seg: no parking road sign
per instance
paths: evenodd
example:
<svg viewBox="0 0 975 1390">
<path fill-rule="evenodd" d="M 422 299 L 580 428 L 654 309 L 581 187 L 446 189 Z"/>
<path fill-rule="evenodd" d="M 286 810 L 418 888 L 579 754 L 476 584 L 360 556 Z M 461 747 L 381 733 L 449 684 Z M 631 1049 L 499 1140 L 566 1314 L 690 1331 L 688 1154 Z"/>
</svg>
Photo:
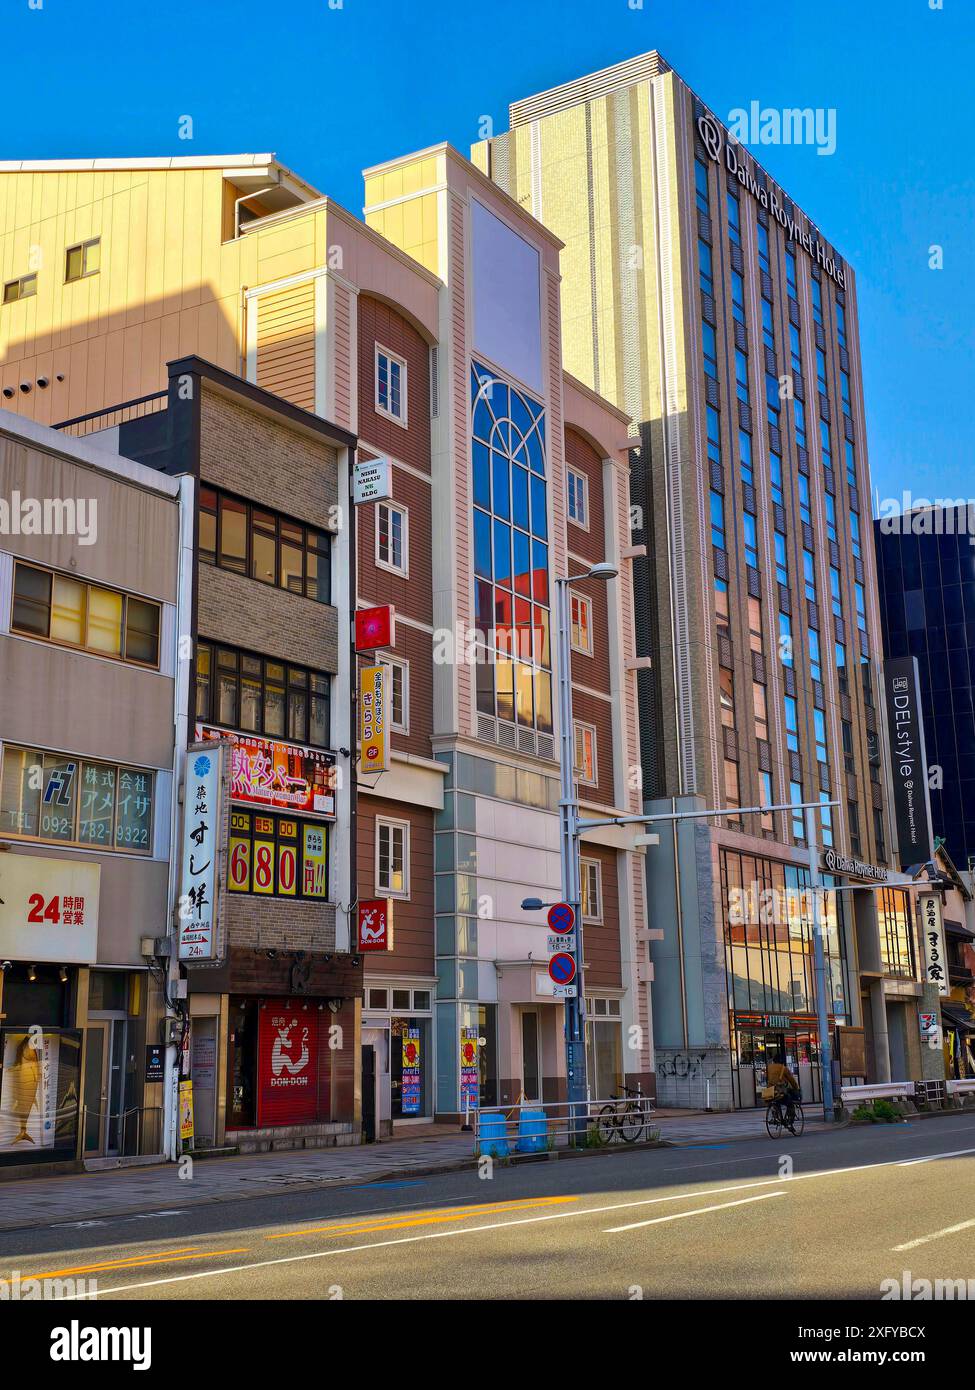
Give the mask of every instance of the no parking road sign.
<svg viewBox="0 0 975 1390">
<path fill-rule="evenodd" d="M 548 969 L 549 975 L 556 984 L 561 985 L 569 984 L 574 978 L 576 973 L 576 966 L 574 958 L 565 952 L 560 952 L 552 957 L 549 962 Z"/>
<path fill-rule="evenodd" d="M 553 905 L 549 910 L 547 916 L 548 924 L 552 931 L 565 934 L 571 932 L 575 924 L 575 912 L 570 904 L 564 902 Z"/>
</svg>

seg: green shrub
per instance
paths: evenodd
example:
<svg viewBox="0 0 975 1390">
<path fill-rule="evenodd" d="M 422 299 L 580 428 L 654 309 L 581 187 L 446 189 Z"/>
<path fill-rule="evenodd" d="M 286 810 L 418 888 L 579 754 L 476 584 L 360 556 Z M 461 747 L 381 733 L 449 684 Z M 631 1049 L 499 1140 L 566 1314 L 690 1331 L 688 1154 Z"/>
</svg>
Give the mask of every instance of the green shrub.
<svg viewBox="0 0 975 1390">
<path fill-rule="evenodd" d="M 855 1121 L 874 1123 L 898 1123 L 902 1117 L 889 1100 L 878 1099 L 870 1103 L 861 1103 L 854 1111 L 851 1118 Z"/>
</svg>

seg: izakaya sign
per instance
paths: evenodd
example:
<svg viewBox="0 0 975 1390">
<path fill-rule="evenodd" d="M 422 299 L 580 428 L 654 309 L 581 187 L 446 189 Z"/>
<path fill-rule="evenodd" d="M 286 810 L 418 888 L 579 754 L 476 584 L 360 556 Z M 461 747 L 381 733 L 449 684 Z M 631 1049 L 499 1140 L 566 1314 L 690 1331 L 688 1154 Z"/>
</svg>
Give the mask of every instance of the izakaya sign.
<svg viewBox="0 0 975 1390">
<path fill-rule="evenodd" d="M 179 906 L 178 959 L 185 961 L 217 963 L 223 958 L 222 944 L 218 937 L 220 876 L 217 868 L 226 855 L 227 830 L 226 777 L 228 744 L 205 742 L 191 746 L 188 751 L 184 788 L 181 887 Z"/>
<path fill-rule="evenodd" d="M 358 905 L 357 914 L 357 948 L 359 952 L 386 951 L 392 950 L 393 930 L 393 899 L 385 898 L 361 901 Z"/>
<path fill-rule="evenodd" d="M 197 736 L 202 740 L 227 740 L 231 745 L 231 798 L 235 801 L 270 809 L 302 813 L 313 813 L 333 817 L 335 813 L 335 754 L 313 750 L 304 746 L 270 740 L 254 735 L 239 734 L 209 726 L 197 725 Z"/>
<path fill-rule="evenodd" d="M 96 864 L 14 853 L 0 854 L 0 957 L 38 962 L 55 962 L 61 964 L 94 964 L 97 958 L 98 911 L 101 867 Z"/>
<path fill-rule="evenodd" d="M 723 161 L 726 168 L 738 181 L 776 220 L 792 241 L 801 245 L 831 279 L 842 289 L 846 289 L 846 279 L 842 264 L 828 253 L 825 244 L 813 235 L 809 228 L 803 229 L 791 214 L 786 211 L 781 194 L 773 186 L 763 187 L 756 178 L 741 146 L 729 138 L 719 123 L 707 112 L 697 119 L 697 127 L 703 144 L 710 158 L 716 162 Z"/>
<path fill-rule="evenodd" d="M 949 983 L 941 900 L 938 895 L 927 895 L 920 898 L 921 929 L 924 942 L 925 966 L 925 983 L 937 987 L 939 995 L 946 997 L 949 993 Z"/>
</svg>

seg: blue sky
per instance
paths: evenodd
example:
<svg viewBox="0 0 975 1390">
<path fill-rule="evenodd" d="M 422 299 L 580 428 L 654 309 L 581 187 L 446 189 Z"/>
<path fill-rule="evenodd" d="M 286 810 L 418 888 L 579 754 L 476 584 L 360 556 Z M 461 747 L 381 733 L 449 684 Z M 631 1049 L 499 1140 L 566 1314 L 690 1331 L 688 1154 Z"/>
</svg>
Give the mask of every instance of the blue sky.
<svg viewBox="0 0 975 1390">
<path fill-rule="evenodd" d="M 236 0 L 207 0 L 161 8 L 125 0 L 8 0 L 4 22 L 4 115 L 0 158 L 188 154 L 177 133 L 181 116 L 193 116 L 194 152 L 272 151 L 317 186 L 361 215 L 361 168 L 446 138 L 466 154 L 484 115 L 505 130 L 508 102 L 655 47 L 718 115 L 750 104 L 833 108 L 836 114 L 837 151 L 825 158 L 812 147 L 763 147 L 754 152 L 857 270 L 872 477 L 880 496 L 975 496 L 973 459 L 975 272 L 975 165 L 970 154 L 970 55 L 975 49 L 975 4 L 970 0 L 841 0 L 772 4 L 765 0 L 641 0 L 496 0 L 484 7 L 451 0 L 335 0 Z M 929 269 L 931 245 L 943 247 L 944 269 Z"/>
</svg>

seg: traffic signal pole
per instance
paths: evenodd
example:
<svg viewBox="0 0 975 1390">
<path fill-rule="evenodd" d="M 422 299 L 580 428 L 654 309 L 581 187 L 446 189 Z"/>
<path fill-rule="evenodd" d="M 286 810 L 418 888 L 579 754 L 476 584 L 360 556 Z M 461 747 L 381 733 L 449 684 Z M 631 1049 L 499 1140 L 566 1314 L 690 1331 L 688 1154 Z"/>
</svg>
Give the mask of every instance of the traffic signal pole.
<svg viewBox="0 0 975 1390">
<path fill-rule="evenodd" d="M 576 967 L 574 979 L 576 995 L 565 999 L 565 1033 L 567 1084 L 567 1099 L 570 1105 L 571 1127 L 578 1142 L 586 1131 L 586 1104 L 588 1100 L 583 966 L 581 896 L 579 877 L 579 816 L 575 797 L 574 752 L 571 683 L 571 658 L 568 579 L 556 579 L 556 604 L 559 686 L 560 768 L 560 837 L 562 898 L 575 912 L 573 955 Z"/>
</svg>

